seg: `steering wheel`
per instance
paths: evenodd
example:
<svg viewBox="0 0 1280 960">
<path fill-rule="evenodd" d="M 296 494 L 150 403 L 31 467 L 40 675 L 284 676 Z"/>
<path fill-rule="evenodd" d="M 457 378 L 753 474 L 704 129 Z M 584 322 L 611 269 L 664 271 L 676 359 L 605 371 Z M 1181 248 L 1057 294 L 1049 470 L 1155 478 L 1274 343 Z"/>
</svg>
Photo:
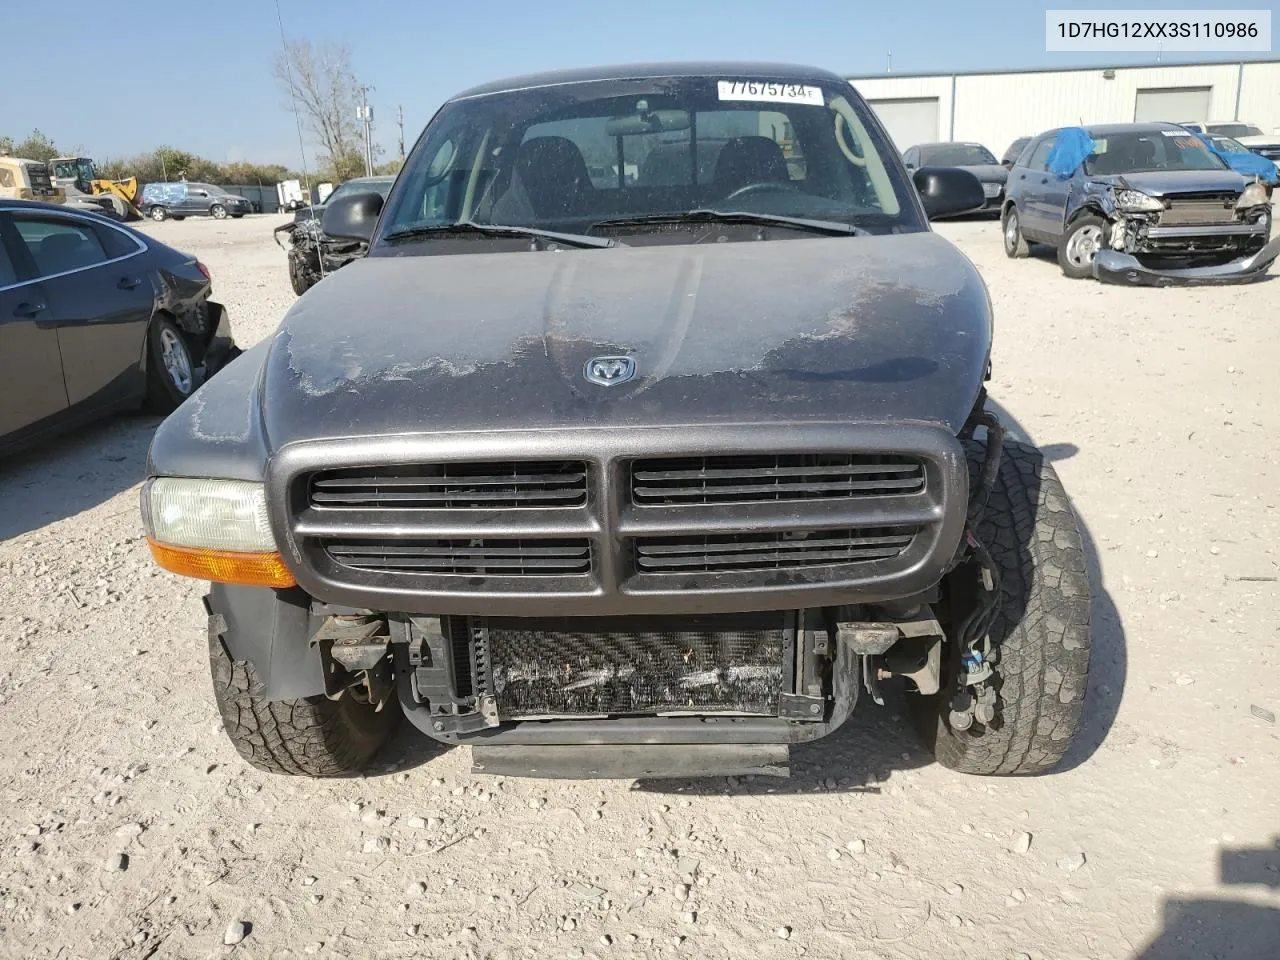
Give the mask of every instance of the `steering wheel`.
<svg viewBox="0 0 1280 960">
<path fill-rule="evenodd" d="M 760 181 L 743 186 L 727 195 L 724 200 L 732 200 L 747 196 L 764 193 L 793 193 L 799 191 L 799 187 L 792 181 Z"/>
</svg>

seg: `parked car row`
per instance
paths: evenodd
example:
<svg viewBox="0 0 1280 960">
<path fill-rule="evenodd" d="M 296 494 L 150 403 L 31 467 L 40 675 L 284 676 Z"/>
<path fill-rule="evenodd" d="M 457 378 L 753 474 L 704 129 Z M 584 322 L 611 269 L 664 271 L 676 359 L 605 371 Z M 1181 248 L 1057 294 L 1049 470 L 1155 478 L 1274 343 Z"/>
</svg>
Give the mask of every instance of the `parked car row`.
<svg viewBox="0 0 1280 960">
<path fill-rule="evenodd" d="M 924 166 L 955 166 L 970 170 L 982 183 L 986 200 L 983 209 L 999 215 L 1003 208 L 1008 174 L 1034 137 L 1024 136 L 1014 140 L 997 163 L 992 153 L 983 144 L 972 142 L 943 142 L 912 145 L 902 152 L 904 164 L 909 171 Z M 1272 189 L 1280 180 L 1280 137 L 1266 137 L 1256 126 L 1239 123 L 1185 123 L 1176 125 L 1194 134 L 1231 169 L 1248 177 L 1257 177 Z"/>
</svg>

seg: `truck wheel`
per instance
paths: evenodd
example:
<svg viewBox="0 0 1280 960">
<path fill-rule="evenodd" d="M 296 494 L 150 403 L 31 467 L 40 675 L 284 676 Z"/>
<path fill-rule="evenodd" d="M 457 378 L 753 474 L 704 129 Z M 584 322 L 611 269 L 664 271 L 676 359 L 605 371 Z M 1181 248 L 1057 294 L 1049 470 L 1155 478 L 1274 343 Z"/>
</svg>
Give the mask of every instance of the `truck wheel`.
<svg viewBox="0 0 1280 960">
<path fill-rule="evenodd" d="M 300 296 L 309 290 L 318 280 L 313 271 L 298 257 L 290 256 L 288 260 L 288 267 L 291 284 L 295 293 Z"/>
<path fill-rule="evenodd" d="M 1007 207 L 1003 217 L 1002 228 L 1005 254 L 1010 258 L 1024 258 L 1028 256 L 1030 251 L 1029 245 L 1022 233 L 1020 226 L 1020 220 L 1017 208 L 1012 204 Z"/>
<path fill-rule="evenodd" d="M 147 337 L 148 354 L 146 408 L 152 412 L 166 414 L 171 412 L 190 396 L 195 387 L 194 368 L 189 347 L 182 333 L 172 321 L 163 316 L 155 316 L 149 328 Z"/>
<path fill-rule="evenodd" d="M 1097 251 L 1104 248 L 1108 231 L 1106 221 L 1096 215 L 1085 215 L 1070 224 L 1058 247 L 1058 260 L 1063 273 L 1070 279 L 1086 279 L 1093 277 L 1093 262 Z"/>
<path fill-rule="evenodd" d="M 1034 446 L 1006 439 L 999 473 L 977 532 L 999 569 L 1002 583 L 1002 609 L 990 632 L 997 702 L 995 719 L 989 726 L 976 722 L 967 730 L 952 730 L 949 719 L 952 682 L 959 665 L 958 649 L 945 654 L 942 693 L 929 697 L 910 695 L 909 706 L 918 729 L 940 764 L 960 772 L 989 775 L 1029 775 L 1050 771 L 1061 761 L 1079 724 L 1090 662 L 1090 589 L 1082 543 L 1073 511 L 1053 468 Z M 985 446 L 974 440 L 968 444 L 971 476 L 977 481 Z"/>
<path fill-rule="evenodd" d="M 153 221 L 160 222 L 165 220 L 169 215 L 167 208 L 160 205 L 153 205 L 148 209 L 148 214 Z"/>
<path fill-rule="evenodd" d="M 270 773 L 316 777 L 344 776 L 356 773 L 365 767 L 394 730 L 402 712 L 395 697 L 378 713 L 371 704 L 357 702 L 349 693 L 334 701 L 322 696 L 268 702 L 259 695 L 260 686 L 252 663 L 232 659 L 211 618 L 209 633 L 209 651 L 214 694 L 225 730 L 241 757 L 257 769 Z"/>
</svg>

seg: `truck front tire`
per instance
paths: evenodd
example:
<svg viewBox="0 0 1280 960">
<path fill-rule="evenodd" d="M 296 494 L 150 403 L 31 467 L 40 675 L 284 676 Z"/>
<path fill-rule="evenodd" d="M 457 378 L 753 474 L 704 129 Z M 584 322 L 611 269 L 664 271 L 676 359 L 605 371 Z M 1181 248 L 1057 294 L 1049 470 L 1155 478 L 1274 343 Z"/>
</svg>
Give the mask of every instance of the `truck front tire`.
<svg viewBox="0 0 1280 960">
<path fill-rule="evenodd" d="M 219 618 L 210 618 L 209 651 L 214 694 L 226 732 L 241 757 L 258 769 L 269 773 L 316 777 L 332 777 L 356 774 L 366 766 L 395 729 L 402 712 L 394 697 L 378 712 L 371 704 L 357 701 L 349 690 L 335 701 L 321 696 L 269 701 L 260 696 L 260 685 L 251 662 L 233 660 L 215 626 Z"/>
<path fill-rule="evenodd" d="M 943 657 L 951 662 L 950 677 L 944 672 L 942 692 L 935 696 L 909 695 L 909 706 L 918 729 L 940 764 L 960 772 L 988 775 L 1032 775 L 1050 771 L 1061 762 L 1080 723 L 1090 663 L 1090 588 L 1083 546 L 1073 509 L 1053 468 L 1034 446 L 1006 439 L 998 475 L 977 532 L 1000 571 L 1003 606 L 990 633 L 997 694 L 996 718 L 990 726 L 975 722 L 967 731 L 953 730 L 949 724 L 949 704 L 958 656 Z M 968 445 L 972 476 L 976 478 L 985 447 L 976 441 Z"/>
</svg>

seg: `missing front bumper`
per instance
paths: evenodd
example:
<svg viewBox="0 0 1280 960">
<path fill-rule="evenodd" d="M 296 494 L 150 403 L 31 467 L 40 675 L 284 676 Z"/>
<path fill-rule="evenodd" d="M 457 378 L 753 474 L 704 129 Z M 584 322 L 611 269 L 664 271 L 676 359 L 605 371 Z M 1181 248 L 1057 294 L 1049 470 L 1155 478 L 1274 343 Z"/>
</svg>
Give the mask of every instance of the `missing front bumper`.
<svg viewBox="0 0 1280 960">
<path fill-rule="evenodd" d="M 391 620 L 400 700 L 409 719 L 424 732 L 441 742 L 523 746 L 788 744 L 816 739 L 838 728 L 851 713 L 858 696 L 858 658 L 851 645 L 834 643 L 836 627 L 817 611 L 750 616 L 579 621 L 510 621 L 464 618 L 411 618 Z"/>
<path fill-rule="evenodd" d="M 1199 267 L 1161 269 L 1145 266 L 1136 256 L 1113 250 L 1100 250 L 1094 259 L 1093 270 L 1095 278 L 1102 282 L 1131 286 L 1189 286 L 1250 283 L 1262 278 L 1280 254 L 1280 237 L 1276 237 L 1255 254 L 1222 264 Z"/>
</svg>

